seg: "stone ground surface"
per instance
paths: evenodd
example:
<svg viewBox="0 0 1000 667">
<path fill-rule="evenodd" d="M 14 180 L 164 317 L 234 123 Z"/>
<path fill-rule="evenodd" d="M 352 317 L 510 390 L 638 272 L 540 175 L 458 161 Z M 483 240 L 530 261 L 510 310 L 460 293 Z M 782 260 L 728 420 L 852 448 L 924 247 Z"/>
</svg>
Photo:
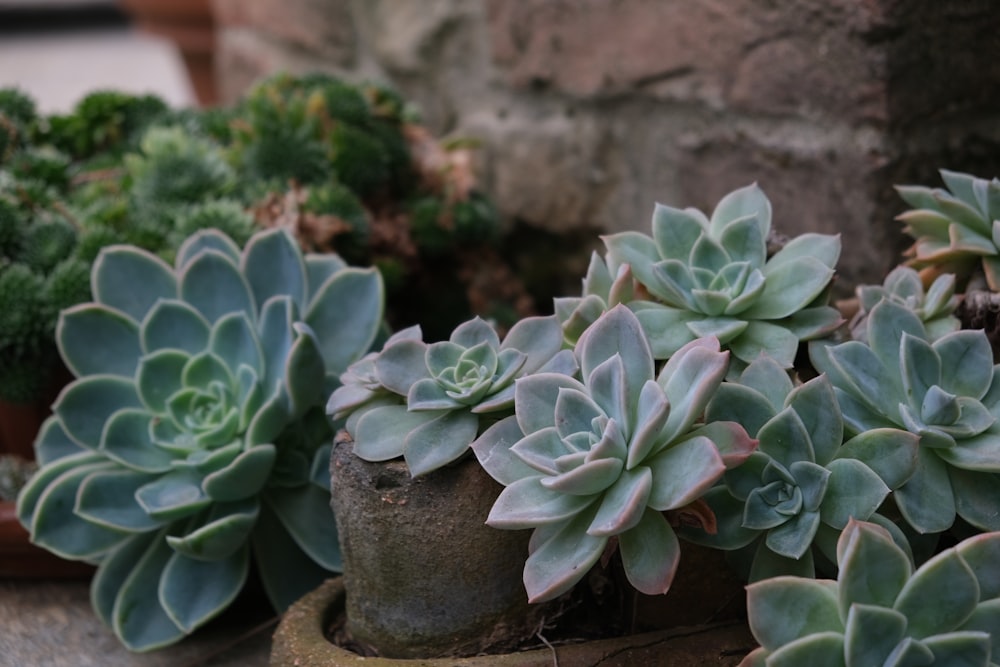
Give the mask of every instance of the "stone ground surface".
<svg viewBox="0 0 1000 667">
<path fill-rule="evenodd" d="M 173 106 L 191 105 L 194 96 L 177 53 L 166 42 L 138 33 L 122 23 L 94 21 L 79 12 L 79 5 L 101 4 L 91 0 L 0 0 L 0 87 L 15 85 L 32 96 L 43 113 L 67 113 L 84 94 L 97 88 L 111 88 L 136 93 L 157 93 Z M 228 613 L 180 644 L 149 654 L 132 654 L 126 650 L 90 610 L 87 581 L 40 581 L 0 579 L 0 667 L 267 667 L 273 625 L 259 606 Z M 24 20 L 24 7 L 32 3 L 51 6 L 51 18 L 34 14 L 31 21 Z"/>
</svg>

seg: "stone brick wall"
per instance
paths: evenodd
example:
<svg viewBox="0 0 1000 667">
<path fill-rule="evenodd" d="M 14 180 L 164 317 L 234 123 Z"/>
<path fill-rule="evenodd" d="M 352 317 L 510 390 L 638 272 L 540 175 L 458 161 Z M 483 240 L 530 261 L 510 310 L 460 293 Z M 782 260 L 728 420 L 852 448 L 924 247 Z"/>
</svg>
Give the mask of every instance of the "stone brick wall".
<svg viewBox="0 0 1000 667">
<path fill-rule="evenodd" d="M 971 171 L 982 177 L 1000 174 L 1000 2 L 989 0 L 405 0 L 214 0 L 220 24 L 220 83 L 225 99 L 235 99 L 256 77 L 280 70 L 296 72 L 319 69 L 351 78 L 388 81 L 416 103 L 434 132 L 479 138 L 480 180 L 510 222 L 562 233 L 647 229 L 654 202 L 710 210 L 724 193 L 756 180 L 773 201 L 776 228 L 790 235 L 810 230 L 844 235 L 839 285 L 842 292 L 857 282 L 878 282 L 908 242 L 892 217 L 904 209 L 891 185 L 914 182 L 938 186 L 937 167 Z"/>
</svg>

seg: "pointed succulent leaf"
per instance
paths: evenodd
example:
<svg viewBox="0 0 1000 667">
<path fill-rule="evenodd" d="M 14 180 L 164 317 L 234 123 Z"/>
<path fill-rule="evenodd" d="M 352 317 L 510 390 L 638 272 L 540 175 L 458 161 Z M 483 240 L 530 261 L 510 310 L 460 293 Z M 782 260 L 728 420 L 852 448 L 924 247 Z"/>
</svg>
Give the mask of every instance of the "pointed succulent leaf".
<svg viewBox="0 0 1000 667">
<path fill-rule="evenodd" d="M 707 235 L 702 235 L 696 242 L 688 259 L 690 265 L 716 273 L 720 272 L 730 262 L 730 258 L 720 243 L 716 240 Z"/>
<path fill-rule="evenodd" d="M 521 478 L 531 475 L 537 475 L 538 471 L 524 463 L 520 458 L 511 452 L 511 446 L 524 438 L 515 416 L 509 416 L 492 425 L 475 440 L 471 447 L 482 468 L 499 483 L 506 486 Z"/>
<path fill-rule="evenodd" d="M 56 339 L 63 361 L 76 377 L 104 373 L 131 378 L 135 372 L 136 362 L 141 354 L 138 323 L 130 317 L 109 307 L 91 303 L 74 306 L 61 312 L 56 332 Z"/>
<path fill-rule="evenodd" d="M 408 412 L 404 405 L 389 405 L 375 408 L 365 413 L 356 424 L 354 436 L 355 440 L 354 454 L 368 461 L 383 461 L 402 456 L 404 451 L 404 442 L 407 435 L 415 428 L 432 420 L 441 415 L 441 411 Z"/>
<path fill-rule="evenodd" d="M 892 608 L 900 592 L 907 583 L 913 571 L 912 564 L 907 556 L 895 543 L 886 530 L 873 524 L 850 519 L 837 544 L 837 558 L 840 569 L 838 592 L 839 606 L 841 617 L 846 619 L 852 604 L 856 603 L 867 604 L 885 608 Z"/>
<path fill-rule="evenodd" d="M 794 388 L 788 372 L 772 358 L 763 356 L 750 363 L 739 376 L 739 384 L 754 390 L 767 399 L 775 414 L 786 406 L 786 400 Z"/>
<path fill-rule="evenodd" d="M 854 459 L 864 464 L 878 475 L 889 489 L 896 489 L 907 481 L 916 469 L 919 437 L 915 434 L 898 429 L 873 429 L 858 435 L 844 443 L 836 454 L 836 459 Z"/>
<path fill-rule="evenodd" d="M 690 256 L 691 250 L 698 239 L 707 229 L 699 217 L 690 212 L 659 204 L 655 204 L 651 228 L 656 247 L 658 257 L 685 260 Z"/>
<path fill-rule="evenodd" d="M 650 507 L 662 511 L 679 508 L 697 499 L 717 481 L 725 471 L 725 465 L 714 444 L 705 436 L 698 436 L 676 443 L 642 463 L 652 470 L 654 484 L 648 503 Z"/>
<path fill-rule="evenodd" d="M 733 221 L 748 217 L 754 218 L 760 227 L 761 237 L 766 238 L 770 230 L 772 212 L 769 200 L 757 184 L 755 183 L 733 191 L 724 196 L 717 204 L 712 214 L 709 229 L 712 236 L 720 236 L 725 227 Z"/>
<path fill-rule="evenodd" d="M 112 613 L 112 626 L 115 633 L 129 650 L 140 652 L 152 650 L 176 642 L 185 632 L 172 621 L 160 602 L 158 591 L 161 573 L 173 554 L 161 536 L 153 540 L 119 588 Z"/>
<path fill-rule="evenodd" d="M 696 420 L 701 417 L 715 390 L 719 387 L 728 367 L 728 355 L 720 350 L 716 339 L 698 339 L 681 348 L 664 366 L 656 380 L 662 386 L 670 406 L 670 412 L 661 434 L 662 442 L 670 442 L 689 430 Z"/>
<path fill-rule="evenodd" d="M 242 255 L 240 266 L 253 293 L 256 305 L 259 309 L 270 297 L 277 295 L 289 296 L 303 312 L 306 302 L 307 274 L 305 261 L 290 234 L 284 229 L 276 228 L 255 235 L 247 244 Z"/>
<path fill-rule="evenodd" d="M 215 252 L 230 259 L 233 263 L 238 265 L 240 258 L 240 249 L 232 239 L 217 229 L 209 228 L 194 233 L 183 242 L 178 250 L 175 265 L 178 270 L 183 269 L 195 258 L 206 252 Z"/>
<path fill-rule="evenodd" d="M 815 233 L 804 233 L 790 240 L 768 261 L 769 270 L 804 257 L 810 257 L 818 260 L 826 267 L 835 268 L 840 257 L 842 243 L 839 235 L 831 235 Z"/>
<path fill-rule="evenodd" d="M 810 548 L 820 523 L 820 516 L 818 512 L 812 511 L 802 511 L 784 523 L 768 531 L 765 540 L 767 548 L 780 555 L 793 560 L 799 560 Z"/>
<path fill-rule="evenodd" d="M 774 320 L 789 316 L 808 305 L 826 288 L 833 275 L 833 269 L 827 266 L 821 261 L 812 257 L 802 257 L 778 264 L 770 263 L 764 267 L 764 272 L 766 280 L 764 288 L 754 305 L 742 312 L 746 318 Z"/>
<path fill-rule="evenodd" d="M 688 434 L 689 438 L 705 437 L 713 443 L 719 454 L 725 467 L 729 470 L 742 465 L 757 448 L 757 441 L 749 436 L 742 425 L 733 421 L 711 421 L 691 430 Z"/>
<path fill-rule="evenodd" d="M 379 354 L 375 361 L 375 369 L 379 382 L 389 390 L 403 396 L 407 395 L 412 385 L 419 380 L 428 377 L 429 371 L 425 359 L 429 349 L 426 344 L 418 340 L 406 340 L 394 345 L 388 346 Z"/>
<path fill-rule="evenodd" d="M 991 654 L 991 636 L 986 632 L 979 632 L 971 631 L 946 633 L 925 639 L 922 643 L 934 656 L 935 664 L 960 666 L 967 665 L 971 667 L 987 667 L 992 664 L 990 660 Z"/>
<path fill-rule="evenodd" d="M 232 259 L 218 251 L 206 251 L 194 257 L 185 266 L 179 277 L 179 292 L 182 299 L 193 306 L 210 322 L 214 322 L 227 313 L 241 311 L 256 314 L 256 308 L 247 282 Z"/>
<path fill-rule="evenodd" d="M 596 493 L 607 490 L 602 497 L 596 514 L 587 531 L 591 535 L 609 537 L 620 534 L 635 527 L 644 516 L 653 483 L 653 477 L 648 467 L 623 472 L 620 459 L 599 459 L 577 469 L 602 464 L 603 471 L 610 472 L 611 483 L 597 489 Z M 542 484 L 554 488 L 545 484 L 549 478 L 543 478 Z"/>
<path fill-rule="evenodd" d="M 258 494 L 270 476 L 277 457 L 275 446 L 268 444 L 261 444 L 244 451 L 225 467 L 206 476 L 202 484 L 205 493 L 217 502 L 224 502 L 241 500 Z"/>
<path fill-rule="evenodd" d="M 802 421 L 810 437 L 817 463 L 825 465 L 836 455 L 843 441 L 843 424 L 835 393 L 827 377 L 822 375 L 790 391 L 787 395 L 787 405 L 793 409 Z"/>
<path fill-rule="evenodd" d="M 213 561 L 228 558 L 237 552 L 248 543 L 249 536 L 255 526 L 259 511 L 259 503 L 254 500 L 249 502 L 220 504 L 214 506 L 208 519 L 194 530 L 181 536 L 168 535 L 166 541 L 173 550 L 189 559 L 208 561 Z"/>
<path fill-rule="evenodd" d="M 801 665 L 809 665 L 813 667 L 853 667 L 853 665 L 845 665 L 843 656 L 844 648 L 844 638 L 842 634 L 837 632 L 822 632 L 813 634 L 792 642 L 769 654 L 766 661 L 767 667 L 797 667 Z"/>
<path fill-rule="evenodd" d="M 97 449 L 100 445 L 103 428 L 108 419 L 119 409 L 133 407 L 142 407 L 133 382 L 118 376 L 104 375 L 83 376 L 63 389 L 53 407 L 54 414 L 60 419 L 67 434 L 80 445 L 92 449 Z"/>
<path fill-rule="evenodd" d="M 280 613 L 331 575 L 330 571 L 323 568 L 308 556 L 298 545 L 283 525 L 281 520 L 264 504 L 261 509 L 258 525 L 252 536 L 253 558 L 265 592 L 272 605 Z"/>
<path fill-rule="evenodd" d="M 894 499 L 904 519 L 920 533 L 933 533 L 942 532 L 951 527 L 955 520 L 956 512 L 956 501 L 947 466 L 938 455 L 928 448 L 920 446 L 917 453 L 917 464 L 911 477 L 901 486 L 894 490 Z"/>
<path fill-rule="evenodd" d="M 110 529 L 126 532 L 139 532 L 157 530 L 164 522 L 151 518 L 135 500 L 135 491 L 152 479 L 150 474 L 121 470 L 107 470 L 93 473 L 85 478 L 79 486 L 73 511 L 79 516 L 93 523 Z"/>
<path fill-rule="evenodd" d="M 187 353 L 174 349 L 160 349 L 148 355 L 139 358 L 139 365 L 136 376 L 136 387 L 144 407 L 155 413 L 162 413 L 166 412 L 170 397 L 184 386 L 182 380 L 185 367 L 190 358 Z"/>
<path fill-rule="evenodd" d="M 893 610 L 866 604 L 857 603 L 850 606 L 845 625 L 845 639 L 844 654 L 847 664 L 852 666 L 869 665 L 885 665 L 888 658 L 905 635 L 908 620 L 902 613 Z"/>
<path fill-rule="evenodd" d="M 536 371 L 562 348 L 563 340 L 560 326 L 554 315 L 547 317 L 529 317 L 520 320 L 511 327 L 500 345 L 500 350 L 514 349 L 528 356 L 522 371 L 528 373 Z"/>
<path fill-rule="evenodd" d="M 175 277 L 170 267 L 160 259 L 150 253 L 134 247 L 116 245 L 103 248 L 96 261 L 92 270 L 91 285 L 95 300 L 99 303 L 124 313 L 135 321 L 142 321 L 159 299 L 173 299 L 177 297 L 177 286 Z"/>
<path fill-rule="evenodd" d="M 336 525 L 329 501 L 329 491 L 310 484 L 305 484 L 294 488 L 273 489 L 266 495 L 265 500 L 272 511 L 281 521 L 282 525 L 298 546 L 315 563 L 321 567 L 331 571 L 340 571 L 342 567 L 342 559 L 336 532 Z"/>
<path fill-rule="evenodd" d="M 904 585 L 895 601 L 893 608 L 906 616 L 908 620 L 908 635 L 920 639 L 952 631 L 962 625 L 971 615 L 979 602 L 980 592 L 976 576 L 969 566 L 954 549 L 949 549 L 933 557 L 921 566 Z"/>
<path fill-rule="evenodd" d="M 636 317 L 629 309 L 623 306 L 616 306 L 593 325 L 581 338 L 576 348 L 580 363 L 581 373 L 584 378 L 588 378 L 596 367 L 617 354 L 621 356 L 625 372 L 627 404 L 633 404 L 637 401 L 645 380 L 653 378 L 653 359 L 648 342 Z"/>
<path fill-rule="evenodd" d="M 994 532 L 976 535 L 961 542 L 955 549 L 976 576 L 980 591 L 980 600 L 995 600 L 1000 597 L 1000 533 Z"/>
<path fill-rule="evenodd" d="M 100 450 L 105 456 L 131 470 L 148 473 L 162 473 L 169 470 L 174 457 L 167 451 L 155 445 L 151 439 L 151 418 L 147 411 L 134 408 L 125 408 L 115 412 L 108 420 L 102 435 Z"/>
<path fill-rule="evenodd" d="M 860 520 L 866 520 L 876 511 L 888 494 L 890 489 L 872 469 L 860 461 L 848 458 L 838 458 L 826 465 L 830 473 L 825 495 L 822 500 L 821 515 L 824 522 L 836 528 L 844 528 L 851 517 Z"/>
<path fill-rule="evenodd" d="M 633 587 L 644 594 L 653 595 L 666 593 L 674 580 L 680 558 L 680 547 L 676 534 L 661 513 L 651 509 L 647 509 L 635 527 L 622 533 L 619 537 L 619 547 L 626 576 Z"/>
<path fill-rule="evenodd" d="M 545 488 L 541 483 L 541 477 L 528 477 L 517 481 L 505 488 L 498 497 L 486 521 L 488 525 L 499 528 L 512 529 L 532 528 L 539 525 L 565 522 L 578 514 L 594 501 L 593 497 L 569 495 Z M 584 533 L 589 523 L 581 529 Z"/>
<path fill-rule="evenodd" d="M 941 388 L 953 394 L 979 399 L 983 398 L 991 386 L 993 378 L 993 356 L 989 341 L 982 330 L 964 330 L 951 333 L 936 341 L 933 346 L 941 361 Z"/>
<path fill-rule="evenodd" d="M 706 422 L 729 421 L 741 424 L 752 437 L 756 436 L 762 426 L 770 419 L 776 415 L 777 411 L 766 397 L 758 391 L 736 383 L 724 382 L 716 390 L 706 409 Z"/>
<path fill-rule="evenodd" d="M 628 305 L 634 312 L 648 338 L 655 359 L 667 359 L 685 344 L 698 337 L 690 328 L 691 324 L 704 318 L 700 314 L 649 302 L 633 302 Z"/>
<path fill-rule="evenodd" d="M 170 521 L 188 516 L 209 505 L 210 499 L 200 486 L 200 478 L 195 472 L 187 470 L 177 470 L 166 474 L 139 488 L 136 492 L 136 499 L 146 512 L 154 519 Z"/>
<path fill-rule="evenodd" d="M 154 533 L 142 533 L 131 536 L 107 555 L 93 576 L 90 587 L 90 597 L 91 605 L 99 619 L 110 627 L 112 621 L 113 611 L 117 595 L 122 585 L 129 575 L 134 565 L 139 561 L 154 539 L 160 538 L 160 532 Z"/>
<path fill-rule="evenodd" d="M 515 400 L 517 421 L 523 433 L 528 434 L 555 425 L 553 407 L 561 390 L 565 388 L 587 393 L 587 388 L 577 380 L 569 376 L 556 373 L 537 373 L 518 380 L 515 386 Z"/>
<path fill-rule="evenodd" d="M 122 530 L 88 521 L 73 513 L 80 487 L 91 474 L 112 470 L 108 463 L 90 463 L 73 468 L 61 473 L 39 494 L 32 510 L 30 527 L 32 542 L 64 558 L 71 559 L 96 559 L 126 540 L 130 534 Z"/>
<path fill-rule="evenodd" d="M 34 443 L 36 461 L 42 467 L 62 458 L 87 451 L 72 440 L 64 430 L 60 421 L 55 416 L 49 416 L 42 424 Z"/>
<path fill-rule="evenodd" d="M 147 353 L 168 348 L 178 349 L 192 355 L 202 352 L 207 346 L 210 334 L 210 324 L 201 313 L 185 302 L 176 300 L 164 300 L 156 303 L 142 322 L 141 335 L 142 346 Z"/>
<path fill-rule="evenodd" d="M 584 512 L 565 524 L 541 544 L 535 545 L 526 561 L 523 580 L 531 604 L 553 599 L 572 588 L 598 560 L 606 547 L 608 538 L 589 535 L 585 530 L 591 518 L 589 513 Z"/>
<path fill-rule="evenodd" d="M 753 214 L 735 218 L 722 228 L 719 241 L 732 261 L 744 261 L 754 268 L 764 267 L 766 257 L 766 238 L 761 224 L 757 216 Z"/>
<path fill-rule="evenodd" d="M 941 380 L 941 359 L 929 342 L 904 332 L 901 342 L 900 351 L 903 362 L 900 366 L 902 386 L 909 404 L 915 406 L 922 404 L 928 391 L 932 387 L 937 387 Z"/>
<path fill-rule="evenodd" d="M 311 253 L 304 257 L 306 269 L 307 283 L 306 303 L 311 302 L 320 287 L 332 276 L 348 266 L 341 257 L 333 253 Z"/>
<path fill-rule="evenodd" d="M 891 420 L 895 420 L 899 410 L 898 402 L 893 401 L 899 392 L 893 389 L 898 385 L 900 376 L 892 373 L 866 344 L 855 341 L 849 341 L 827 349 L 831 363 L 830 368 L 825 365 L 821 370 L 828 373 L 835 386 L 848 393 L 877 413 L 885 415 Z M 899 355 L 897 346 L 895 356 Z"/>
<path fill-rule="evenodd" d="M 455 410 L 440 415 L 413 428 L 406 437 L 403 449 L 403 455 L 412 476 L 416 477 L 430 472 L 456 460 L 467 452 L 477 434 L 479 418 L 470 412 Z"/>
<path fill-rule="evenodd" d="M 801 341 L 813 340 L 832 333 L 843 324 L 844 320 L 839 310 L 829 306 L 816 306 L 802 309 L 779 321 L 781 325 Z"/>
<path fill-rule="evenodd" d="M 760 450 L 766 453 L 785 466 L 801 461 L 815 462 L 815 455 L 808 432 L 800 418 L 793 408 L 789 407 L 781 411 L 761 428 L 757 435 L 760 442 Z"/>
<path fill-rule="evenodd" d="M 733 355 L 745 362 L 749 363 L 763 354 L 771 357 L 785 368 L 791 368 L 798 349 L 798 340 L 795 334 L 782 326 L 763 321 L 751 321 L 744 332 L 729 344 L 729 348 Z"/>
<path fill-rule="evenodd" d="M 765 579 L 783 576 L 795 576 L 805 578 L 814 578 L 816 569 L 815 562 L 812 549 L 807 549 L 797 558 L 780 554 L 769 546 L 766 539 L 769 535 L 759 541 L 751 565 L 748 577 L 749 582 L 761 581 Z M 811 528 L 815 514 L 809 514 L 789 522 L 791 526 L 782 526 L 775 530 L 790 531 L 801 531 L 803 526 Z M 794 524 L 793 521 L 801 521 L 801 524 Z M 788 535 L 782 536 L 782 540 L 787 539 Z M 798 543 L 789 541 L 790 546 Z M 781 543 L 776 543 L 777 547 L 781 548 Z M 821 526 L 821 522 L 815 521 Z"/>
<path fill-rule="evenodd" d="M 720 343 L 725 344 L 739 337 L 749 326 L 748 322 L 735 317 L 721 316 L 715 317 L 694 318 L 686 323 L 688 330 L 699 338 L 713 337 L 718 339 Z"/>
<path fill-rule="evenodd" d="M 233 312 L 222 317 L 212 327 L 208 349 L 223 362 L 233 373 L 242 365 L 248 366 L 262 376 L 264 368 L 264 354 L 258 337 L 246 312 Z"/>
<path fill-rule="evenodd" d="M 868 320 L 868 342 L 874 354 L 881 362 L 881 367 L 885 368 L 891 383 L 883 386 L 895 388 L 900 386 L 901 368 L 902 361 L 900 350 L 902 341 L 906 334 L 926 340 L 926 331 L 918 316 L 910 309 L 893 300 L 884 300 L 871 310 Z M 883 393 L 896 394 L 897 391 L 887 392 L 883 387 Z"/>
<path fill-rule="evenodd" d="M 996 628 L 1000 627 L 1000 599 L 994 598 L 979 604 L 973 613 L 958 630 L 964 632 L 981 632 L 986 633 L 992 638 L 991 655 L 995 655 L 1000 646 L 1000 637 L 996 632 Z M 985 599 L 986 595 L 980 597 Z"/>
<path fill-rule="evenodd" d="M 225 558 L 207 561 L 190 558 L 180 553 L 174 553 L 165 566 L 159 581 L 158 597 L 167 615 L 173 623 L 185 633 L 190 633 L 221 613 L 236 598 L 247 578 L 249 571 L 249 547 L 243 546 L 240 550 Z"/>
<path fill-rule="evenodd" d="M 292 326 L 297 336 L 283 367 L 284 373 L 283 384 L 286 391 L 291 415 L 294 418 L 299 418 L 310 408 L 318 405 L 324 390 L 325 374 L 321 346 L 317 336 L 305 324 L 297 323 Z"/>
<path fill-rule="evenodd" d="M 822 633 L 844 633 L 844 627 L 837 603 L 837 583 L 832 581 L 805 579 L 788 576 L 781 576 L 754 582 L 747 587 L 747 606 L 751 632 L 760 644 L 769 651 L 774 651 L 801 638 Z M 781 623 L 772 622 L 777 618 L 783 619 Z"/>
<path fill-rule="evenodd" d="M 380 273 L 375 268 L 365 269 L 350 268 L 337 273 L 319 288 L 304 315 L 304 321 L 316 332 L 326 369 L 331 372 L 340 373 L 357 360 L 372 346 L 383 318 L 384 287 Z"/>
</svg>

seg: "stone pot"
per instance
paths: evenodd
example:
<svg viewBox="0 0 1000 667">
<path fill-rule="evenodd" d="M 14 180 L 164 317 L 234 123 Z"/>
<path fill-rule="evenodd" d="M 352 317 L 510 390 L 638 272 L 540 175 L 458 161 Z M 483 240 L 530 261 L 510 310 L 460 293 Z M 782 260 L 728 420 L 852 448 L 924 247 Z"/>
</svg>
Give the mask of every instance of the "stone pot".
<svg viewBox="0 0 1000 667">
<path fill-rule="evenodd" d="M 705 626 L 678 628 L 623 637 L 547 647 L 538 642 L 541 647 L 518 652 L 460 658 L 434 659 L 393 659 L 381 657 L 361 658 L 358 654 L 338 646 L 328 639 L 328 634 L 345 611 L 346 598 L 343 578 L 329 580 L 291 606 L 284 615 L 273 638 L 270 667 L 335 667 L 363 665 L 367 667 L 550 667 L 554 664 L 564 667 L 632 667 L 638 665 L 656 667 L 735 667 L 756 644 L 744 622 L 732 621 Z"/>
<path fill-rule="evenodd" d="M 332 500 L 342 553 L 348 633 L 358 642 L 375 647 L 379 655 L 400 658 L 470 655 L 509 648 L 535 633 L 548 609 L 547 605 L 529 605 L 521 579 L 530 531 L 502 531 L 485 526 L 485 520 L 501 488 L 471 457 L 413 480 L 403 460 L 371 463 L 354 456 L 352 438 L 343 430 L 336 438 L 331 458 Z"/>
</svg>

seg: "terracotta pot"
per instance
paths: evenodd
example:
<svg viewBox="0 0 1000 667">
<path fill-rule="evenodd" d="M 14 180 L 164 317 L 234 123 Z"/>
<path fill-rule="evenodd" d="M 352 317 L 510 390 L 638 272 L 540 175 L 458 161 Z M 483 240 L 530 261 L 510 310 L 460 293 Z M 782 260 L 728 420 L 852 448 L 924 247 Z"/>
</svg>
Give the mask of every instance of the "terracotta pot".
<svg viewBox="0 0 1000 667">
<path fill-rule="evenodd" d="M 198 101 L 203 106 L 210 106 L 218 103 L 218 95 L 215 72 L 215 56 L 216 38 L 214 14 L 210 0 L 120 0 L 120 4 L 140 29 L 151 34 L 168 39 L 176 45 L 183 60 Z"/>
<path fill-rule="evenodd" d="M 354 456 L 352 439 L 343 431 L 337 436 L 331 458 L 332 504 L 337 521 L 346 587 L 347 629 L 356 641 L 375 647 L 380 655 L 395 657 L 466 655 L 492 650 L 505 650 L 533 635 L 549 608 L 545 605 L 529 605 L 522 581 L 522 566 L 528 550 L 529 531 L 502 531 L 485 526 L 485 520 L 501 488 L 471 457 L 413 480 L 402 460 L 372 463 Z"/>
<path fill-rule="evenodd" d="M 358 654 L 337 646 L 326 635 L 344 613 L 346 600 L 343 578 L 335 578 L 328 581 L 293 605 L 284 615 L 273 638 L 270 667 L 335 667 L 364 665 L 368 667 L 550 667 L 554 664 L 564 667 L 630 667 L 638 665 L 656 667 L 733 667 L 756 645 L 745 623 L 734 621 L 707 626 L 679 628 L 624 637 L 533 649 L 519 652 L 463 658 L 429 659 L 393 659 L 381 657 L 361 658 Z"/>
</svg>

